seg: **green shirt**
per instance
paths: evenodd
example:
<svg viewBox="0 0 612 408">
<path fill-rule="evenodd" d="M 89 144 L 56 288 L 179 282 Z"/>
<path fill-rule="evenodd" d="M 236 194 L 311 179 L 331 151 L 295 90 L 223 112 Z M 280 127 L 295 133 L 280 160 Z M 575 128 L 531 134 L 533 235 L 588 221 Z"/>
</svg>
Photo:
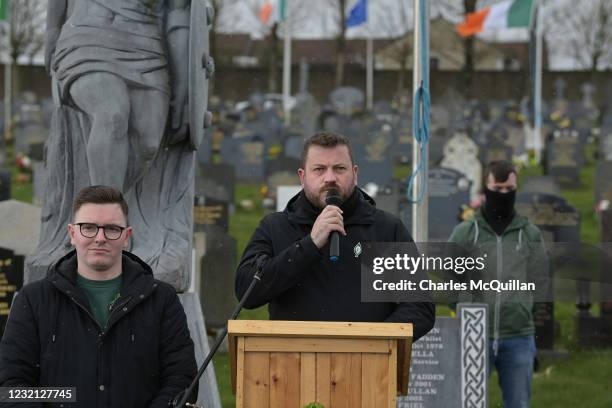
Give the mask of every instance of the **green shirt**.
<svg viewBox="0 0 612 408">
<path fill-rule="evenodd" d="M 119 297 L 122 281 L 121 275 L 110 280 L 100 281 L 88 279 L 77 273 L 77 285 L 82 288 L 87 297 L 93 315 L 102 328 L 106 327 L 107 321 L 110 314 L 110 310 L 113 304 Z"/>
</svg>

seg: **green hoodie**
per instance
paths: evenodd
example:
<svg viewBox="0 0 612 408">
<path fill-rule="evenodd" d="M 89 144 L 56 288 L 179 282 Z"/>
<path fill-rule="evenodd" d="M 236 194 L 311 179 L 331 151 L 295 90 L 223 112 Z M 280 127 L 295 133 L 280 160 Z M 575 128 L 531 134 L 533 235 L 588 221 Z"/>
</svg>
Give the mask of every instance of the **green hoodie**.
<svg viewBox="0 0 612 408">
<path fill-rule="evenodd" d="M 449 239 L 467 250 L 471 257 L 485 256 L 485 268 L 481 271 L 472 272 L 471 276 L 461 276 L 465 279 L 490 281 L 495 279 L 503 282 L 516 279 L 522 282 L 534 282 L 538 293 L 549 285 L 547 253 L 540 230 L 526 218 L 516 215 L 501 236 L 497 235 L 486 221 L 481 211 L 478 211 L 472 220 L 465 221 L 455 227 Z M 511 292 L 480 291 L 471 293 L 473 302 L 485 303 L 489 305 L 488 325 L 489 329 L 489 337 L 495 340 L 502 338 L 516 336 L 533 335 L 535 331 L 533 320 L 533 296 L 529 291 Z"/>
</svg>

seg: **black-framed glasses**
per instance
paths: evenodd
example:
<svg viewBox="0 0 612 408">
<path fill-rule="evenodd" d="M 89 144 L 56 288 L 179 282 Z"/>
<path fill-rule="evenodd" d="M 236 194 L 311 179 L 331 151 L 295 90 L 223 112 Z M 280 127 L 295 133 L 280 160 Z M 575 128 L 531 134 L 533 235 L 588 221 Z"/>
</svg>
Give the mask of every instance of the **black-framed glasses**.
<svg viewBox="0 0 612 408">
<path fill-rule="evenodd" d="M 116 240 L 120 238 L 123 232 L 127 227 L 123 227 L 116 225 L 112 224 L 104 225 L 99 225 L 91 223 L 77 223 L 73 225 L 78 225 L 81 235 L 87 238 L 93 238 L 97 235 L 100 228 L 102 228 L 104 233 L 105 238 L 109 240 Z"/>
</svg>

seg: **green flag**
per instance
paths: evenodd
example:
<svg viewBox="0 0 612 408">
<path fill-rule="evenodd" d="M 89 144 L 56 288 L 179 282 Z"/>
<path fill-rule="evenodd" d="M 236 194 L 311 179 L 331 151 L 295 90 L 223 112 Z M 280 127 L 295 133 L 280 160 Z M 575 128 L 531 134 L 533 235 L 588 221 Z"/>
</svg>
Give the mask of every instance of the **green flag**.
<svg viewBox="0 0 612 408">
<path fill-rule="evenodd" d="M 0 21 L 4 20 L 4 21 L 8 20 L 8 0 L 0 0 Z"/>
</svg>

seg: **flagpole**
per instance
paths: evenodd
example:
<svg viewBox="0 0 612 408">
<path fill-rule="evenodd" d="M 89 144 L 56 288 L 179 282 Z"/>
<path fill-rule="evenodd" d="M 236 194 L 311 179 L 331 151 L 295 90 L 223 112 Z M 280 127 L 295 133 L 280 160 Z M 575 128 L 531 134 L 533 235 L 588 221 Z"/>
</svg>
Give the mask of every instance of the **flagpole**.
<svg viewBox="0 0 612 408">
<path fill-rule="evenodd" d="M 367 95 L 366 104 L 367 110 L 370 111 L 373 109 L 373 91 L 374 93 L 373 84 L 373 41 L 371 32 L 369 32 L 366 42 L 366 97 Z"/>
<path fill-rule="evenodd" d="M 283 63 L 283 99 L 284 121 L 286 126 L 290 126 L 290 107 L 291 81 L 291 29 L 288 16 L 289 14 L 290 1 L 286 0 L 286 8 L 284 18 L 284 40 Z"/>
<path fill-rule="evenodd" d="M 429 6 L 427 0 L 415 0 L 414 5 L 414 28 L 413 95 L 416 95 L 423 80 L 423 86 L 429 88 L 428 77 L 428 73 L 420 62 L 424 59 L 429 62 L 429 44 L 422 44 L 422 35 L 428 33 L 429 27 Z M 415 177 L 413 181 L 412 196 L 411 198 L 414 204 L 412 206 L 412 236 L 415 242 L 427 242 L 428 236 L 428 196 L 426 188 L 428 181 L 428 166 L 426 165 L 421 171 L 425 172 L 424 177 Z M 424 160 L 426 164 L 429 153 L 427 144 L 422 153 L 419 144 L 414 141 L 413 146 L 412 173 L 416 174 L 419 164 Z M 426 16 L 421 16 L 421 8 L 425 10 Z M 424 189 L 425 191 L 420 201 L 419 196 Z"/>
<path fill-rule="evenodd" d="M 4 134 L 0 146 L 4 146 L 11 130 L 12 116 L 12 63 L 10 50 L 12 29 L 11 25 L 10 2 L 6 1 L 6 21 L 8 25 L 8 58 L 4 68 L 4 97 L 5 113 Z"/>
<path fill-rule="evenodd" d="M 542 87 L 543 65 L 542 51 L 543 41 L 543 32 L 542 25 L 544 8 L 543 2 L 536 0 L 536 46 L 534 91 L 534 118 L 533 141 L 534 150 L 536 163 L 540 163 L 541 159 L 542 145 L 541 129 L 542 125 L 542 115 L 541 111 L 542 99 Z"/>
</svg>

